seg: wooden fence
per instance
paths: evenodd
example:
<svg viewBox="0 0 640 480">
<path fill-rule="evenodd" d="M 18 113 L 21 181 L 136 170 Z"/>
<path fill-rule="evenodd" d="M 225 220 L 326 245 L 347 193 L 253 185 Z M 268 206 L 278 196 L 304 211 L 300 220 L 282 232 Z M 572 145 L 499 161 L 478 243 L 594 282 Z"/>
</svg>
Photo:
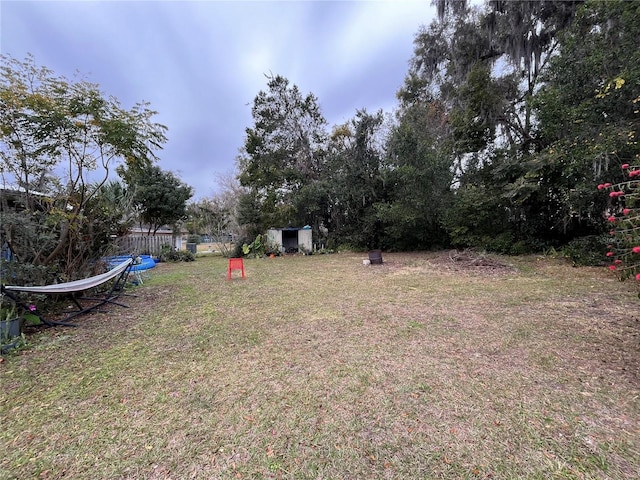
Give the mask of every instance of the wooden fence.
<svg viewBox="0 0 640 480">
<path fill-rule="evenodd" d="M 128 235 L 117 239 L 116 243 L 120 254 L 142 254 L 159 255 L 163 246 L 165 245 L 172 246 L 172 238 L 165 236 L 154 236 Z"/>
</svg>

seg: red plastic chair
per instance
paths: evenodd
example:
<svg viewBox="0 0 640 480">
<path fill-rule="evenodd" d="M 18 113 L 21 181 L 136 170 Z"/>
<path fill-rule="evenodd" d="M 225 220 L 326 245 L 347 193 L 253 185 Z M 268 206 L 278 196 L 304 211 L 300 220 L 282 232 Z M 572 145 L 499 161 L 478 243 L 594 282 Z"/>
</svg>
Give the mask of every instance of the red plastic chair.
<svg viewBox="0 0 640 480">
<path fill-rule="evenodd" d="M 232 276 L 232 271 L 235 270 L 241 270 L 242 277 L 244 280 L 245 276 L 245 273 L 243 259 L 241 258 L 230 258 L 229 260 L 228 271 L 227 279 L 230 280 Z"/>
</svg>

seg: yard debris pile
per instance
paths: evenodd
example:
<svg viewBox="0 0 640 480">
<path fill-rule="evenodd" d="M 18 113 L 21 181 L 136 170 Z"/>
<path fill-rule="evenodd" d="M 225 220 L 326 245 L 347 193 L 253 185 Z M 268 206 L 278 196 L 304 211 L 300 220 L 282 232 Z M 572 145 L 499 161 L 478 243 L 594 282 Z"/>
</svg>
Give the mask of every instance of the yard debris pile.
<svg viewBox="0 0 640 480">
<path fill-rule="evenodd" d="M 480 253 L 470 249 L 454 250 L 449 251 L 447 256 L 448 260 L 448 267 L 456 271 L 465 270 L 470 270 L 491 273 L 503 273 L 512 272 L 516 271 L 513 267 L 494 258 L 485 253 Z"/>
<path fill-rule="evenodd" d="M 383 265 L 369 271 L 379 274 L 390 272 L 394 275 L 431 274 L 435 271 L 446 274 L 478 276 L 512 275 L 518 273 L 518 269 L 514 265 L 501 261 L 501 257 L 488 254 L 484 252 L 479 252 L 469 249 L 458 250 L 431 252 L 427 254 L 403 253 L 388 254 Z"/>
</svg>

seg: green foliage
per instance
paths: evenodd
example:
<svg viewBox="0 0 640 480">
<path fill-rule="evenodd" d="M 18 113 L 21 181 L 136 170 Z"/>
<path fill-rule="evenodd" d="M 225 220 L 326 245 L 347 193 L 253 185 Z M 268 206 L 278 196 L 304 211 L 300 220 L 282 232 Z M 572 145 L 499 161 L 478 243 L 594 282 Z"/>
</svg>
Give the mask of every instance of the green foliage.
<svg viewBox="0 0 640 480">
<path fill-rule="evenodd" d="M 561 251 L 563 255 L 572 261 L 574 265 L 581 266 L 601 266 L 605 264 L 606 260 L 605 251 L 608 241 L 607 236 L 597 235 L 576 238 L 563 247 Z"/>
<path fill-rule="evenodd" d="M 15 304 L 9 302 L 7 303 L 2 302 L 0 305 L 0 321 L 4 321 L 13 319 L 18 317 L 18 311 Z"/>
<path fill-rule="evenodd" d="M 149 233 L 155 234 L 162 225 L 175 225 L 178 221 L 186 219 L 187 201 L 193 196 L 193 189 L 179 180 L 173 173 L 164 171 L 155 164 L 141 169 L 123 171 L 127 184 L 134 192 L 133 200 L 142 222 L 148 225 Z"/>
<path fill-rule="evenodd" d="M 611 237 L 609 241 L 607 256 L 611 259 L 612 263 L 609 268 L 622 280 L 635 277 L 640 282 L 640 164 L 633 166 L 624 163 L 622 168 L 626 173 L 626 180 L 612 185 L 608 183 L 599 185 L 598 190 L 609 192 L 610 205 L 608 221 L 611 226 Z M 640 153 L 636 158 L 640 159 Z"/>
<path fill-rule="evenodd" d="M 270 76 L 268 80 L 268 91 L 261 91 L 254 100 L 252 111 L 255 126 L 248 128 L 243 151 L 238 160 L 240 184 L 249 189 L 238 207 L 241 223 L 249 225 L 256 234 L 271 226 L 282 226 L 296 223 L 307 215 L 304 210 L 297 211 L 295 207 L 303 205 L 297 199 L 300 191 L 318 180 L 322 174 L 325 161 L 326 121 L 320 111 L 316 97 L 312 94 L 303 96 L 296 85 L 290 86 L 288 80 L 281 76 Z M 311 205 L 306 203 L 305 209 Z"/>
<path fill-rule="evenodd" d="M 262 235 L 258 234 L 251 244 L 244 243 L 242 246 L 243 253 L 245 256 L 251 254 L 255 256 L 256 258 L 260 257 L 264 255 L 264 245 L 262 242 Z"/>
<path fill-rule="evenodd" d="M 638 6 L 635 2 L 608 1 L 592 1 L 585 4 L 578 14 L 573 25 L 561 39 L 560 54 L 551 59 L 549 68 L 544 75 L 546 83 L 533 101 L 539 121 L 539 142 L 545 146 L 537 156 L 535 165 L 525 173 L 529 176 L 528 185 L 541 185 L 540 194 L 546 198 L 552 197 L 553 213 L 579 235 L 599 233 L 602 229 L 601 216 L 606 207 L 606 200 L 592 188 L 595 183 L 607 181 L 614 183 L 624 180 L 622 172 L 617 166 L 633 159 L 638 152 L 637 138 L 640 119 L 637 114 L 637 99 L 640 95 L 640 27 L 637 22 Z"/>
<path fill-rule="evenodd" d="M 398 95 L 400 106 L 394 124 L 385 124 L 383 114 L 358 111 L 351 121 L 335 126 L 327 142 L 311 128 L 316 97 L 307 101 L 281 77 L 270 78 L 268 93 L 260 92 L 254 104 L 255 128 L 248 129 L 244 155 L 239 160 L 241 182 L 249 188 L 237 210 L 252 239 L 272 225 L 312 224 L 315 237 L 326 227 L 328 244 L 335 249 L 344 244 L 356 249 L 381 248 L 396 250 L 433 248 L 439 246 L 474 247 L 509 254 L 561 248 L 576 263 L 598 262 L 595 239 L 606 229 L 601 214 L 607 207 L 606 198 L 594 191 L 593 184 L 605 180 L 615 183 L 625 180 L 621 172 L 610 167 L 637 158 L 640 91 L 640 13 L 636 2 L 610 1 L 488 2 L 483 9 L 445 0 L 439 2 L 440 18 L 418 32 L 408 74 Z"/>
<path fill-rule="evenodd" d="M 24 319 L 21 311 L 13 302 L 9 301 L 5 302 L 2 295 L 0 295 L 0 353 L 4 354 L 14 349 L 22 347 L 26 344 L 26 340 L 24 336 L 21 332 L 22 327 L 24 323 Z"/>
<path fill-rule="evenodd" d="M 187 226 L 192 234 L 194 241 L 190 240 L 191 243 L 200 243 L 200 236 L 204 234 L 219 241 L 224 237 L 227 237 L 230 232 L 232 217 L 231 207 L 225 203 L 222 198 L 212 198 L 210 199 L 203 199 L 187 206 Z"/>
<path fill-rule="evenodd" d="M 229 254 L 230 259 L 231 258 L 240 258 L 244 256 L 244 247 L 247 243 L 248 239 L 244 239 L 241 241 L 237 241 L 233 249 Z"/>
<path fill-rule="evenodd" d="M 251 243 L 243 243 L 241 249 L 242 247 L 242 254 L 246 256 L 250 255 L 258 258 L 273 254 L 279 254 L 277 246 L 272 244 L 268 239 L 267 235 L 258 234 L 255 238 Z"/>
<path fill-rule="evenodd" d="M 238 199 L 237 216 L 238 224 L 245 226 L 246 234 L 249 238 L 255 238 L 255 236 L 265 231 L 270 226 L 269 219 L 262 208 L 263 202 L 261 202 L 261 197 L 255 189 L 250 191 L 242 193 Z"/>
<path fill-rule="evenodd" d="M 72 81 L 56 76 L 48 69 L 36 66 L 32 56 L 21 62 L 3 54 L 0 76 L 0 171 L 2 178 L 0 244 L 7 244 L 13 254 L 12 260 L 3 266 L 3 272 L 10 272 L 14 282 L 51 283 L 56 279 L 71 280 L 93 274 L 94 262 L 103 252 L 112 237 L 124 229 L 128 221 L 128 203 L 125 195 L 119 195 L 107 182 L 113 165 L 125 163 L 132 168 L 149 163 L 156 158 L 153 152 L 165 141 L 165 127 L 150 121 L 154 114 L 144 103 L 135 105 L 131 110 L 123 110 L 115 99 L 105 97 L 96 85 L 83 80 Z M 57 167 L 66 173 L 66 178 L 55 178 L 51 172 Z M 86 179 L 90 177 L 100 179 L 90 184 Z"/>
<path fill-rule="evenodd" d="M 640 152 L 637 141 L 640 124 L 637 105 L 640 97 L 640 26 L 637 20 L 640 10 L 635 2 L 613 1 L 590 1 L 580 10 L 573 25 L 561 39 L 559 54 L 552 59 L 544 78 L 547 83 L 534 100 L 539 121 L 539 139 L 547 145 L 538 156 L 539 172 L 551 172 L 555 178 L 554 184 L 563 188 L 557 190 L 560 201 L 554 211 L 564 215 L 572 227 L 578 223 L 590 226 L 591 233 L 599 234 L 605 229 L 602 216 L 617 218 L 611 245 L 610 256 L 619 263 L 611 265 L 621 278 L 628 278 L 635 273 L 632 251 L 634 238 L 633 216 L 623 216 L 624 209 L 634 204 L 633 179 L 626 176 L 629 170 L 617 168 L 620 164 L 636 162 Z M 584 254 L 572 255 L 574 261 L 600 261 L 603 247 L 596 241 L 586 244 Z M 601 190 L 609 190 L 603 186 L 605 181 L 614 184 L 614 191 L 626 191 L 626 196 L 609 198 L 592 188 L 599 181 Z M 539 182 L 543 175 L 531 175 L 531 182 Z M 587 248 L 595 248 L 590 258 Z M 568 245 L 570 253 L 576 248 Z"/>
<path fill-rule="evenodd" d="M 567 162 L 550 162 L 538 155 L 539 146 L 532 100 L 540 86 L 546 60 L 556 47 L 560 32 L 569 26 L 579 2 L 493 2 L 483 11 L 456 7 L 450 2 L 441 2 L 441 17 L 416 35 L 414 55 L 405 85 L 398 95 L 404 112 L 418 106 L 441 105 L 441 129 L 431 127 L 432 135 L 428 142 L 440 162 L 456 175 L 453 181 L 455 196 L 451 200 L 445 194 L 433 195 L 427 205 L 445 224 L 454 245 L 488 248 L 504 251 L 520 251 L 547 244 L 561 243 L 594 227 L 586 207 L 594 194 L 582 186 L 576 188 L 575 176 L 584 176 L 584 171 L 567 174 Z M 422 165 L 407 175 L 409 179 L 418 178 L 427 170 Z M 419 153 L 419 149 L 408 147 L 410 153 Z M 421 192 L 427 189 L 423 187 L 414 190 Z"/>
<path fill-rule="evenodd" d="M 330 236 L 339 244 L 350 244 L 363 249 L 380 247 L 382 229 L 375 205 L 384 198 L 383 157 L 381 130 L 383 123 L 383 116 L 381 110 L 372 115 L 362 110 L 356 113 L 356 117 L 346 124 L 335 129 L 332 136 L 329 152 L 327 190 L 331 202 L 330 215 L 327 221 Z"/>
<path fill-rule="evenodd" d="M 160 261 L 169 262 L 190 262 L 195 261 L 196 257 L 192 252 L 185 250 L 177 250 L 173 247 L 169 245 L 162 245 L 161 252 L 159 257 Z"/>
<path fill-rule="evenodd" d="M 511 77 L 500 79 L 492 78 L 489 63 L 476 63 L 471 68 L 464 82 L 457 92 L 456 104 L 451 110 L 449 117 L 453 145 L 458 152 L 476 152 L 484 150 L 491 143 L 495 137 L 498 121 L 501 117 L 501 111 L 506 88 L 514 90 Z"/>
<path fill-rule="evenodd" d="M 383 182 L 385 186 L 384 199 L 376 204 L 377 214 L 384 228 L 384 242 L 380 245 L 387 249 L 401 250 L 412 249 L 427 249 L 446 245 L 448 241 L 443 226 L 444 211 L 451 200 L 451 185 L 453 181 L 451 158 L 445 154 L 438 144 L 445 132 L 446 117 L 442 103 L 434 102 L 422 105 L 413 105 L 403 110 L 399 115 L 399 124 L 392 129 L 387 144 L 387 163 L 384 173 Z"/>
</svg>

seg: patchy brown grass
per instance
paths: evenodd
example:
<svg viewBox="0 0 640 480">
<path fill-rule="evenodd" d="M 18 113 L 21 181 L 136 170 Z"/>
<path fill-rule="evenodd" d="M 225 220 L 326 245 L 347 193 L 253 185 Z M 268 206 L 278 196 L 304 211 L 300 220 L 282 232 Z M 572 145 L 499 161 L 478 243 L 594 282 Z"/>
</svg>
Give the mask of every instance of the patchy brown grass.
<svg viewBox="0 0 640 480">
<path fill-rule="evenodd" d="M 633 283 L 619 283 L 599 269 L 573 268 L 562 261 L 539 257 L 456 259 L 447 253 L 384 254 L 385 265 L 363 266 L 365 255 L 351 254 L 246 260 L 247 279 L 226 281 L 226 260 L 219 257 L 200 258 L 193 264 L 160 264 L 127 301 L 131 307 L 83 317 L 78 328 L 53 328 L 30 335 L 30 349 L 6 357 L 2 365 L 0 478 L 146 478 L 150 479 L 275 478 L 403 479 L 408 478 L 547 478 L 614 479 L 640 477 L 640 354 L 638 302 Z"/>
</svg>

